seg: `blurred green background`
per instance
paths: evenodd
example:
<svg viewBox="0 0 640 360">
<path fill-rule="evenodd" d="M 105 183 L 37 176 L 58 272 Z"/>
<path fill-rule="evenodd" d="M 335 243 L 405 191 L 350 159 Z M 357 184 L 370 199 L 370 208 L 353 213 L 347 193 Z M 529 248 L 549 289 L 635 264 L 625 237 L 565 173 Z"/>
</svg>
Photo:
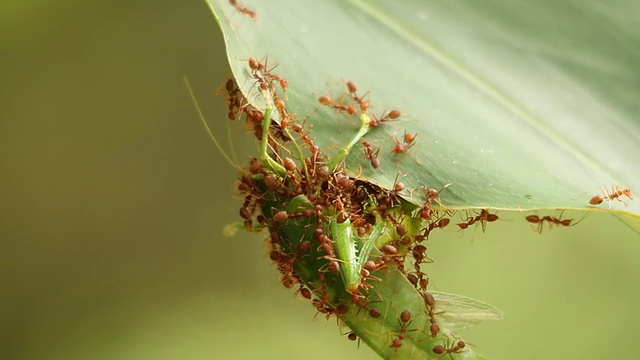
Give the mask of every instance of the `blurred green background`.
<svg viewBox="0 0 640 360">
<path fill-rule="evenodd" d="M 261 235 L 243 234 L 228 239 L 222 236 L 222 227 L 236 220 L 240 202 L 232 197 L 236 173 L 208 139 L 181 78 L 188 76 L 205 114 L 219 135 L 224 131 L 226 111 L 223 97 L 213 95 L 229 74 L 221 34 L 204 1 L 142 1 L 132 2 L 65 1 L 11 2 L 1 5 L 0 170 L 1 306 L 2 340 L 1 359 L 188 359 L 307 358 L 361 359 L 376 357 L 371 351 L 341 337 L 334 320 L 315 318 L 312 306 L 281 286 L 276 269 L 269 265 Z M 636 352 L 622 345 L 633 342 L 640 329 L 640 293 L 635 285 L 640 275 L 638 234 L 618 225 L 619 233 L 609 231 L 619 220 L 607 214 L 592 214 L 578 227 L 547 232 L 542 237 L 530 230 L 518 213 L 507 218 L 484 236 L 478 229 L 462 237 L 452 228 L 430 243 L 430 255 L 437 260 L 430 270 L 435 288 L 485 300 L 506 311 L 504 322 L 482 325 L 463 334 L 484 353 L 496 359 L 581 358 L 620 358 Z M 254 149 L 248 138 L 236 140 L 236 149 Z"/>
<path fill-rule="evenodd" d="M 268 261 L 262 235 L 241 234 L 232 238 L 222 237 L 223 226 L 236 220 L 240 202 L 232 198 L 236 173 L 214 147 L 196 113 L 181 76 L 188 77 L 209 120 L 224 131 L 226 112 L 223 98 L 213 94 L 229 75 L 221 33 L 204 1 L 105 1 L 9 2 L 0 7 L 2 35 L 0 133 L 1 172 L 0 233 L 3 250 L 1 265 L 2 340 L 0 359 L 138 359 L 285 358 L 305 354 L 310 358 L 368 357 L 371 353 L 342 338 L 334 323 L 315 318 L 310 304 L 292 298 L 293 293 L 278 283 L 278 272 Z"/>
</svg>

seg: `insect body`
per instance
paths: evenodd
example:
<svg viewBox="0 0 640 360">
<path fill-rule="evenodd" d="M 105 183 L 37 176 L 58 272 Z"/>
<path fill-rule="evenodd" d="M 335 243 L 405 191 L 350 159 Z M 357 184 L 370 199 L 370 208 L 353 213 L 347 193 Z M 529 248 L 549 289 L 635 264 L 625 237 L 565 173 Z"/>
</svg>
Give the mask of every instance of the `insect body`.
<svg viewBox="0 0 640 360">
<path fill-rule="evenodd" d="M 499 220 L 498 214 L 491 214 L 487 209 L 482 209 L 478 215 L 474 217 L 470 217 L 464 222 L 456 224 L 462 230 L 466 229 L 470 226 L 478 222 L 480 222 L 483 232 L 486 232 L 487 223 L 492 222 Z"/>
<path fill-rule="evenodd" d="M 364 148 L 365 155 L 370 162 L 372 167 L 376 170 L 380 165 L 380 160 L 378 159 L 378 155 L 380 151 L 380 148 L 378 147 L 374 149 L 370 142 L 365 140 L 362 144 Z"/>
<path fill-rule="evenodd" d="M 257 20 L 257 16 L 256 12 L 244 6 L 236 0 L 229 0 L 230 4 L 239 12 L 245 15 L 250 16 L 253 20 Z"/>
<path fill-rule="evenodd" d="M 548 216 L 540 217 L 536 215 L 530 215 L 526 217 L 527 221 L 533 224 L 536 224 L 536 231 L 542 234 L 542 229 L 545 221 L 549 222 L 549 228 L 553 225 L 564 226 L 566 227 L 571 226 L 572 219 L 561 219 L 555 218 Z"/>
<path fill-rule="evenodd" d="M 411 313 L 407 310 L 403 310 L 398 320 L 401 326 L 400 330 L 397 337 L 391 343 L 390 347 L 396 349 L 401 347 L 405 338 L 407 337 L 407 332 L 413 331 L 417 331 L 419 329 L 414 329 L 408 330 L 408 328 L 411 323 L 412 318 Z"/>
<path fill-rule="evenodd" d="M 438 345 L 433 348 L 433 352 L 436 354 L 441 355 L 456 353 L 460 352 L 461 350 L 465 348 L 466 345 L 464 341 L 460 340 L 459 340 L 454 344 L 446 347 L 442 345 Z"/>
<path fill-rule="evenodd" d="M 589 201 L 589 205 L 599 205 L 605 200 L 611 201 L 616 200 L 621 202 L 627 206 L 627 203 L 620 197 L 625 196 L 631 200 L 633 199 L 633 195 L 631 190 L 626 188 L 621 188 L 618 186 L 613 186 L 610 190 L 606 188 L 603 188 L 603 194 L 599 194 L 592 197 Z"/>
<path fill-rule="evenodd" d="M 407 133 L 405 130 L 403 137 L 403 141 L 398 140 L 398 138 L 394 136 L 395 146 L 391 152 L 395 155 L 408 152 L 408 151 L 411 147 L 415 145 L 414 140 L 417 134 L 413 134 Z"/>
<path fill-rule="evenodd" d="M 331 229 L 335 244 L 334 243 L 336 257 L 340 262 L 340 273 L 347 291 L 354 293 L 361 287 L 362 281 L 363 265 L 367 260 L 373 248 L 375 241 L 383 231 L 383 222 L 381 221 L 374 227 L 371 233 L 358 250 L 358 241 L 357 237 L 353 232 L 353 228 L 349 219 L 341 223 L 337 222 L 337 218 L 331 221 Z"/>
<path fill-rule="evenodd" d="M 541 217 L 535 214 L 526 216 L 525 219 L 530 223 L 536 225 L 536 230 L 538 233 L 542 233 L 543 226 L 546 221 L 551 229 L 554 225 L 567 227 L 574 226 L 581 222 L 589 213 L 585 214 L 582 218 L 577 221 L 572 221 L 575 219 L 562 219 L 562 211 L 558 218 L 550 216 L 543 216 Z"/>
</svg>

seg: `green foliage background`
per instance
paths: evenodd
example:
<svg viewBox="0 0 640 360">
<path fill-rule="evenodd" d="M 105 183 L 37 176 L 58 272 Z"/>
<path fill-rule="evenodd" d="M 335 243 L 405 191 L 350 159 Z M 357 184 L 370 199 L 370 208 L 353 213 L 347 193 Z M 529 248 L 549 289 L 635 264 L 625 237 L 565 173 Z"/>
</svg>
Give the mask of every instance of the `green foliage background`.
<svg viewBox="0 0 640 360">
<path fill-rule="evenodd" d="M 220 34 L 204 2 L 139 1 L 134 3 L 33 1 L 3 4 L 0 12 L 2 57 L 0 61 L 3 82 L 0 88 L 0 239 L 3 250 L 0 257 L 2 339 L 0 357 L 15 359 L 128 359 L 293 358 L 372 358 L 372 352 L 341 338 L 334 324 L 313 316 L 313 308 L 277 283 L 277 271 L 269 265 L 260 236 L 221 237 L 222 226 L 237 219 L 238 202 L 230 205 L 235 174 L 207 138 L 180 78 L 188 76 L 206 114 L 220 133 L 224 130 L 224 102 L 212 94 L 229 73 Z M 463 237 L 452 230 L 430 243 L 430 253 L 437 261 L 431 270 L 435 288 L 488 301 L 506 312 L 502 323 L 483 324 L 463 336 L 493 359 L 580 358 L 584 359 L 623 358 L 636 354 L 631 345 L 640 329 L 639 292 L 635 284 L 640 273 L 638 236 L 607 214 L 593 214 L 578 227 L 553 230 L 540 237 L 521 222 L 501 222 L 485 236 L 478 230 Z M 253 152 L 253 144 L 239 140 L 235 147 Z"/>
</svg>

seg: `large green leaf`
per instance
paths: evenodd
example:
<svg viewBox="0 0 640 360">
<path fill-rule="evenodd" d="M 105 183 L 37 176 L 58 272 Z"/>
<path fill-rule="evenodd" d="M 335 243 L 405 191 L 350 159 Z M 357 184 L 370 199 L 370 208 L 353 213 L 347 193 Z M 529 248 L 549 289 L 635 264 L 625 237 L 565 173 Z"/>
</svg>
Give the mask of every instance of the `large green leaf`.
<svg viewBox="0 0 640 360">
<path fill-rule="evenodd" d="M 640 123 L 635 119 L 640 110 L 640 67 L 640 23 L 630 2 L 602 5 L 597 2 L 545 2 L 397 1 L 243 2 L 257 13 L 257 21 L 237 12 L 226 0 L 209 1 L 224 31 L 231 68 L 245 95 L 261 108 L 265 107 L 247 63 L 249 57 L 265 59 L 289 82 L 287 109 L 314 126 L 312 134 L 320 147 L 339 149 L 357 130 L 358 122 L 317 103 L 318 96 L 331 94 L 334 99 L 344 94 L 345 79 L 354 80 L 363 92 L 369 91 L 374 114 L 397 108 L 405 115 L 398 121 L 389 122 L 367 134 L 365 138 L 381 148 L 381 169 L 371 169 L 359 150 L 347 158 L 352 174 L 390 189 L 399 172 L 408 190 L 424 185 L 435 188 L 454 183 L 441 193 L 442 203 L 449 208 L 549 209 L 564 208 L 588 209 L 588 200 L 605 186 L 640 189 L 640 169 L 633 160 L 640 152 Z M 614 208 L 628 226 L 639 230 L 640 205 L 604 201 L 602 210 Z M 416 145 L 405 155 L 392 155 L 393 137 L 402 138 L 404 131 L 417 135 Z M 405 192 L 407 199 L 419 204 L 421 191 Z"/>
<path fill-rule="evenodd" d="M 376 112 L 398 107 L 405 115 L 401 121 L 385 126 L 369 136 L 372 142 L 382 146 L 382 171 L 365 171 L 365 176 L 375 182 L 391 185 L 398 169 L 412 169 L 404 180 L 409 187 L 427 184 L 434 187 L 454 183 L 442 196 L 447 206 L 511 208 L 584 207 L 600 187 L 618 185 L 635 189 L 640 182 L 639 169 L 632 160 L 640 151 L 640 123 L 635 120 L 640 110 L 638 95 L 640 87 L 640 33 L 635 13 L 601 6 L 598 2 L 580 3 L 503 2 L 347 1 L 246 3 L 257 10 L 257 22 L 236 12 L 225 0 L 210 2 L 219 15 L 227 43 L 231 67 L 238 78 L 245 78 L 245 92 L 251 96 L 255 81 L 248 78 L 246 58 L 268 56 L 271 64 L 278 64 L 277 71 L 289 80 L 289 105 L 299 116 L 313 114 L 314 133 L 320 145 L 345 143 L 351 134 L 346 124 L 336 133 L 336 124 L 346 120 L 327 107 L 320 107 L 316 99 L 330 88 L 343 90 L 341 79 L 351 79 L 370 94 Z M 400 160 L 391 154 L 392 135 L 401 136 L 404 130 L 418 134 L 419 144 Z M 635 204 L 627 209 L 637 214 L 640 208 Z"/>
</svg>

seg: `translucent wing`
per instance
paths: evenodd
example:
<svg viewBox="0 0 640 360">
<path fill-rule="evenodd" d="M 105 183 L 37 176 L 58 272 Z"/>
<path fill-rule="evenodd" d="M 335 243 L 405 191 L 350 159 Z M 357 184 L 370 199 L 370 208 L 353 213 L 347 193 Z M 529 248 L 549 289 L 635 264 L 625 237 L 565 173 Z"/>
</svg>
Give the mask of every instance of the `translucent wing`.
<svg viewBox="0 0 640 360">
<path fill-rule="evenodd" d="M 493 320 L 494 321 L 504 319 L 504 313 L 492 305 L 475 299 L 453 294 L 438 292 L 430 292 L 436 300 L 436 311 L 438 314 L 438 320 L 442 322 L 446 327 L 454 329 L 462 329 L 474 326 L 483 321 Z"/>
</svg>

